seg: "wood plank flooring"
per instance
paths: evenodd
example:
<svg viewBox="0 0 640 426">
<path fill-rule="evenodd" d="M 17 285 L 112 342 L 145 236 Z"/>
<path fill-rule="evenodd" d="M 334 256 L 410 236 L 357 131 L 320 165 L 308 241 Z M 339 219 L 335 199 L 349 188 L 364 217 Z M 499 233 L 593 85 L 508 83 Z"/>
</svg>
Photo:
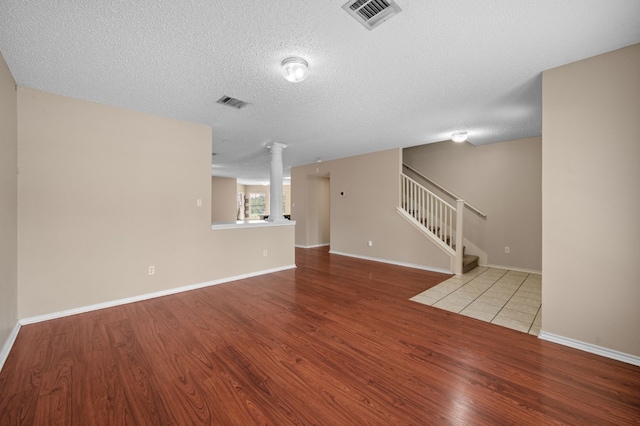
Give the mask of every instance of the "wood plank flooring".
<svg viewBox="0 0 640 426">
<path fill-rule="evenodd" d="M 326 248 L 296 250 L 296 269 L 22 327 L 0 376 L 0 425 L 58 424 L 63 425 L 200 425 L 310 425 L 463 424 L 467 425 L 532 424 L 640 424 L 640 368 L 540 340 L 536 337 L 407 300 L 449 276 L 328 254 Z"/>
</svg>

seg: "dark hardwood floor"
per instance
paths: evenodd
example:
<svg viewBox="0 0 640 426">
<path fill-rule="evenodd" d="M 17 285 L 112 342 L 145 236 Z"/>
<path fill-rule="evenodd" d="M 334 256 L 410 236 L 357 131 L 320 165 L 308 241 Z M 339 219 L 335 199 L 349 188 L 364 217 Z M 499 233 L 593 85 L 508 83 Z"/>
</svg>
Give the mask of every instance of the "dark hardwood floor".
<svg viewBox="0 0 640 426">
<path fill-rule="evenodd" d="M 316 425 L 457 424 L 472 425 L 527 424 L 640 424 L 640 368 L 543 341 L 535 337 L 407 300 L 449 276 L 328 254 L 326 248 L 296 250 L 296 269 L 22 327 L 0 376 L 0 425 L 62 424 L 77 425 L 180 425 L 203 424 L 228 425 Z"/>
</svg>

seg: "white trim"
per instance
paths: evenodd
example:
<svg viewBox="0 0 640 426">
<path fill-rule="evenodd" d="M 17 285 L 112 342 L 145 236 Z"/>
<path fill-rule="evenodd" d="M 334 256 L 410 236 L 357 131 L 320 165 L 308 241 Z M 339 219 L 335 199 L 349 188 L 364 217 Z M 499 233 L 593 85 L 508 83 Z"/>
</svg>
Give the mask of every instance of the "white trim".
<svg viewBox="0 0 640 426">
<path fill-rule="evenodd" d="M 215 223 L 211 225 L 211 229 L 215 231 L 216 230 L 241 229 L 264 227 L 292 226 L 295 226 L 296 221 L 290 220 L 284 220 L 277 222 L 269 222 L 262 220 L 257 220 L 253 221 L 241 221 L 229 223 Z"/>
<path fill-rule="evenodd" d="M 330 246 L 330 243 L 325 243 L 327 244 L 320 244 L 304 246 L 305 245 L 295 245 L 295 247 L 299 248 L 303 248 L 305 249 L 321 247 Z"/>
<path fill-rule="evenodd" d="M 637 366 L 640 366 L 640 357 L 634 355 L 628 354 L 611 349 L 599 346 L 573 339 L 557 335 L 543 331 L 541 331 L 538 337 L 543 340 L 549 341 L 555 343 L 584 351 Z"/>
<path fill-rule="evenodd" d="M 508 266 L 497 265 L 491 264 L 483 265 L 479 264 L 479 266 L 487 267 L 490 268 L 503 269 L 521 272 L 535 274 L 541 275 L 542 271 L 533 270 Z"/>
<path fill-rule="evenodd" d="M 196 284 L 180 287 L 170 289 L 112 301 L 67 310 L 33 317 L 26 318 L 19 320 L 20 325 L 30 324 L 64 317 L 97 310 L 126 304 L 169 295 L 211 286 L 253 277 L 277 272 L 296 268 L 295 264 L 281 267 L 244 274 Z"/>
<path fill-rule="evenodd" d="M 20 322 L 17 321 L 7 339 L 4 344 L 0 353 L 0 371 L 1 371 L 7 358 L 16 339 L 21 326 Z"/>
<path fill-rule="evenodd" d="M 442 273 L 447 274 L 453 274 L 450 270 L 441 269 L 403 262 L 394 261 L 386 259 L 377 258 L 357 255 L 330 250 L 329 253 L 344 256 L 356 258 L 395 265 L 400 266 L 418 269 L 434 272 Z"/>
</svg>

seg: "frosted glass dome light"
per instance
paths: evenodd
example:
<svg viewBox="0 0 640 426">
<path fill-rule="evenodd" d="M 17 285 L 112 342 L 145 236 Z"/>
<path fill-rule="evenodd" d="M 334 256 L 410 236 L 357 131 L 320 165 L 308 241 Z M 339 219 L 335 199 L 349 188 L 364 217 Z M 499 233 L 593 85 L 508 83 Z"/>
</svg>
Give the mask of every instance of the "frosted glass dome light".
<svg viewBox="0 0 640 426">
<path fill-rule="evenodd" d="M 285 78 L 289 81 L 295 83 L 300 82 L 306 79 L 308 75 L 308 63 L 304 59 L 297 57 L 291 57 L 282 61 L 282 73 Z"/>
</svg>

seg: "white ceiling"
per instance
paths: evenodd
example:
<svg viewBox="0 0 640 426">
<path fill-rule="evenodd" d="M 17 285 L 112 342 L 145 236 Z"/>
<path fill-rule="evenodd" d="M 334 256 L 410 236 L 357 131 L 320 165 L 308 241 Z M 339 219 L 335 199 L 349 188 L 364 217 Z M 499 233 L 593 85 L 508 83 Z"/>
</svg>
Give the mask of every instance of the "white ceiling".
<svg viewBox="0 0 640 426">
<path fill-rule="evenodd" d="M 277 142 L 289 145 L 284 152 L 285 177 L 293 166 L 392 148 L 412 146 L 449 139 L 453 131 L 468 131 L 470 143 L 483 144 L 541 135 L 541 71 L 640 42 L 640 0 L 395 0 L 403 11 L 370 32 L 341 9 L 346 0 L 245 1 L 237 0 L 112 0 L 72 1 L 0 0 L 0 48 L 18 85 L 78 98 L 213 126 L 213 175 L 239 178 L 243 184 L 269 181 L 269 143 Z M 294 54 L 309 61 L 309 79 L 297 84 L 286 81 L 279 72 L 280 61 Z M 251 103 L 239 111 L 214 103 L 224 94 Z"/>
</svg>

